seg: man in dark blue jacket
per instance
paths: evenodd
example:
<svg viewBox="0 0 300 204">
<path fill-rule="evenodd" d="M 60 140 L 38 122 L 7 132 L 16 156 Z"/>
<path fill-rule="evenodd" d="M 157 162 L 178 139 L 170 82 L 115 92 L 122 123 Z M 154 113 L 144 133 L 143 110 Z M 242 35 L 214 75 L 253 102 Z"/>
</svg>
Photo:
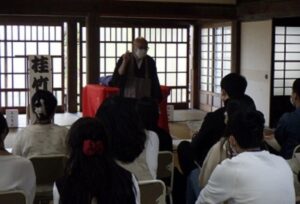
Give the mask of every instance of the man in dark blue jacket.
<svg viewBox="0 0 300 204">
<path fill-rule="evenodd" d="M 300 144 L 300 78 L 296 79 L 293 85 L 292 89 L 291 102 L 296 109 L 294 112 L 288 113 L 283 114 L 278 123 L 277 127 L 275 131 L 275 138 L 280 145 L 281 146 L 280 155 L 284 157 L 286 159 L 291 159 L 293 154 L 293 151 L 296 146 Z"/>
</svg>

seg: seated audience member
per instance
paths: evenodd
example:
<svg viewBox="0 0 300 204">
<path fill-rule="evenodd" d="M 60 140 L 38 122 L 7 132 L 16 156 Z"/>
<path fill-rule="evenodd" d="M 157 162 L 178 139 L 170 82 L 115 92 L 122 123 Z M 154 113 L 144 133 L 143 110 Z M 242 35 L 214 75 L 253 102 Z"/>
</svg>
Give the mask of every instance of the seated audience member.
<svg viewBox="0 0 300 204">
<path fill-rule="evenodd" d="M 257 111 L 236 111 L 233 116 L 228 119 L 227 132 L 229 136 L 229 143 L 236 156 L 230 159 L 225 160 L 215 168 L 207 184 L 198 197 L 196 204 L 219 203 L 226 201 L 230 204 L 235 203 L 244 204 L 242 203 L 253 204 L 295 204 L 295 192 L 293 184 L 293 176 L 290 168 L 283 158 L 273 155 L 266 151 L 259 149 L 263 139 L 264 119 L 263 114 Z"/>
<path fill-rule="evenodd" d="M 4 141 L 9 131 L 6 120 L 0 112 L 0 173 L 1 171 L 0 180 L 0 191 L 10 191 L 19 190 L 23 191 L 26 197 L 26 201 L 28 204 L 32 204 L 34 200 L 36 184 L 36 178 L 34 170 L 32 163 L 28 160 L 24 158 L 10 154 L 5 148 Z"/>
<path fill-rule="evenodd" d="M 140 196 L 137 182 L 134 176 L 129 172 L 117 165 L 111 156 L 110 152 L 110 148 L 107 136 L 103 126 L 97 119 L 91 118 L 81 118 L 74 123 L 71 127 L 68 138 L 68 145 L 70 150 L 69 155 L 69 159 L 67 163 L 64 176 L 56 181 L 53 190 L 54 204 L 121 204 L 140 204 Z"/>
<path fill-rule="evenodd" d="M 158 137 L 153 131 L 145 130 L 135 108 L 136 99 L 134 99 L 117 96 L 105 100 L 96 113 L 96 117 L 103 123 L 111 142 L 113 156 L 119 165 L 131 172 L 134 173 L 138 180 L 150 180 L 156 178 L 157 167 L 158 163 L 159 141 Z"/>
<path fill-rule="evenodd" d="M 293 154 L 293 151 L 296 146 L 300 144 L 300 78 L 294 81 L 292 89 L 291 102 L 296 109 L 295 111 L 290 113 L 286 113 L 281 117 L 279 121 L 276 129 L 274 135 L 270 135 L 266 137 L 267 140 L 275 137 L 276 141 L 277 141 L 281 148 L 280 151 L 280 155 L 284 157 L 286 159 L 291 159 Z"/>
<path fill-rule="evenodd" d="M 203 163 L 200 173 L 199 179 L 200 187 L 204 188 L 208 181 L 213 171 L 216 167 L 219 164 L 224 160 L 228 158 L 232 158 L 235 154 L 235 153 L 230 146 L 229 139 L 230 134 L 227 133 L 227 128 L 224 133 L 224 137 L 221 138 L 209 151 Z M 227 104 L 225 114 L 225 123 L 226 125 L 228 121 L 234 114 L 234 113 L 242 110 L 245 111 L 256 111 L 256 108 L 254 103 L 251 97 L 247 96 L 243 98 L 238 100 L 230 99 Z"/>
<path fill-rule="evenodd" d="M 228 99 L 239 99 L 245 97 L 245 92 L 247 85 L 246 78 L 236 73 L 230 73 L 223 78 L 220 83 L 221 87 L 221 99 L 224 104 L 224 106 L 220 108 L 213 112 L 207 114 L 204 119 L 202 125 L 200 129 L 192 138 L 191 143 L 186 141 L 180 143 L 177 149 L 179 164 L 182 171 L 183 175 L 179 174 L 175 174 L 174 188 L 177 192 L 176 195 L 180 195 L 180 193 L 185 191 L 182 186 L 186 186 L 185 182 L 191 171 L 198 171 L 198 167 L 201 167 L 206 156 L 211 147 L 223 136 L 226 126 L 224 121 L 225 119 L 225 112 L 226 106 Z M 180 180 L 184 181 L 179 184 L 176 184 L 176 180 Z M 193 175 L 198 175 L 194 172 Z"/>
<path fill-rule="evenodd" d="M 228 138 L 225 133 L 225 137 L 223 137 L 215 144 L 213 146 L 209 151 L 202 165 L 201 169 L 196 169 L 191 172 L 187 179 L 186 200 L 186 204 L 194 204 L 199 194 L 201 188 L 204 188 L 208 181 L 212 173 L 216 166 L 222 162 L 225 158 L 231 158 L 234 154 L 230 148 Z M 226 124 L 228 120 L 236 111 L 241 110 L 251 110 L 255 111 L 256 109 L 255 105 L 251 97 L 247 96 L 242 97 L 244 98 L 238 99 L 229 99 L 226 106 L 224 122 Z M 226 134 L 226 129 L 225 132 Z"/>
<path fill-rule="evenodd" d="M 29 157 L 34 156 L 52 154 L 66 154 L 66 136 L 69 129 L 51 123 L 54 116 L 56 107 L 57 105 L 57 101 L 55 97 L 51 92 L 42 90 L 38 90 L 32 97 L 31 102 L 32 109 L 36 116 L 36 120 L 35 124 L 30 125 L 18 132 L 16 136 L 16 140 L 13 146 L 13 154 L 18 155 L 29 158 Z"/>
<path fill-rule="evenodd" d="M 153 131 L 158 135 L 159 141 L 159 150 L 162 151 L 172 151 L 172 139 L 169 133 L 167 132 L 163 129 L 158 126 L 159 114 L 159 106 L 157 102 L 154 99 L 150 98 L 143 98 L 137 101 L 137 110 L 140 117 L 143 123 L 145 128 L 148 130 Z"/>
<path fill-rule="evenodd" d="M 224 107 L 222 107 L 213 112 L 207 114 L 205 118 L 199 131 L 193 137 L 191 143 L 185 141 L 179 144 L 177 151 L 178 151 L 179 163 L 184 175 L 189 175 L 190 171 L 196 168 L 195 162 L 200 166 L 201 166 L 209 150 L 223 135 L 226 126 L 224 122 L 226 116 L 224 115 L 228 99 L 239 99 L 245 97 L 245 92 L 247 85 L 246 78 L 236 73 L 232 73 L 225 76 L 221 81 L 221 98 L 224 103 Z"/>
</svg>

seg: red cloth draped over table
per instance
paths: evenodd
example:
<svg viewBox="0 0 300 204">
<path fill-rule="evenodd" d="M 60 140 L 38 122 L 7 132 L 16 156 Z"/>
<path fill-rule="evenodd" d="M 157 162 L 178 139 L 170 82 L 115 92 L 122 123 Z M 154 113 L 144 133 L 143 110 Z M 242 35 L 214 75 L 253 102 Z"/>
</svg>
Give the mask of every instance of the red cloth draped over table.
<svg viewBox="0 0 300 204">
<path fill-rule="evenodd" d="M 98 108 L 103 102 L 105 99 L 111 96 L 116 95 L 119 93 L 119 88 L 113 87 L 109 87 L 98 85 L 93 84 L 89 84 L 83 88 L 82 108 L 83 108 L 82 112 L 84 117 L 94 117 Z M 170 88 L 166 86 L 161 86 L 161 90 L 163 99 L 162 100 L 160 104 L 160 111 L 159 126 L 169 132 L 168 120 L 167 111 L 167 98 L 170 93 Z"/>
</svg>

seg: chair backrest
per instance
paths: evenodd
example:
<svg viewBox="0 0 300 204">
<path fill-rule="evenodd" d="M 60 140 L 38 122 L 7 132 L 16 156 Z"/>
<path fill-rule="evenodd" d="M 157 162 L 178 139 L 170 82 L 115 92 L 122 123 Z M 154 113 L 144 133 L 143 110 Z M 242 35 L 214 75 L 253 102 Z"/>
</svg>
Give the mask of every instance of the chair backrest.
<svg viewBox="0 0 300 204">
<path fill-rule="evenodd" d="M 295 147 L 294 150 L 293 154 L 297 161 L 300 163 L 300 145 L 299 145 Z"/>
<path fill-rule="evenodd" d="M 158 155 L 158 162 L 157 175 L 157 179 L 159 179 L 165 182 L 165 185 L 171 188 L 172 190 L 173 184 L 174 164 L 173 157 L 173 153 L 169 151 L 160 151 Z"/>
<path fill-rule="evenodd" d="M 300 204 L 300 196 L 297 196 L 296 199 L 296 204 Z"/>
<path fill-rule="evenodd" d="M 166 202 L 165 203 L 166 190 L 164 182 L 163 182 L 159 180 L 146 180 L 142 181 L 139 181 L 139 185 L 141 197 L 141 204 L 165 204 Z"/>
<path fill-rule="evenodd" d="M 26 204 L 26 197 L 23 191 L 7 191 L 1 192 L 0 190 L 0 203 L 3 204 Z"/>
<path fill-rule="evenodd" d="M 30 158 L 34 168 L 36 176 L 36 184 L 39 185 L 53 185 L 54 181 L 60 177 L 64 175 L 64 169 L 66 164 L 67 158 L 65 155 L 43 155 L 41 156 L 35 156 Z"/>
</svg>

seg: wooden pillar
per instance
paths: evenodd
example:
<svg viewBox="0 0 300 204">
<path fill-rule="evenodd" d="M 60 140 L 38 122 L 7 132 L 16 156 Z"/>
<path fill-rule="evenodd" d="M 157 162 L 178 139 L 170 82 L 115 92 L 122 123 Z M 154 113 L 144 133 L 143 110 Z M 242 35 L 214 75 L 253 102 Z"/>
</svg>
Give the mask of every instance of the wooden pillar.
<svg viewBox="0 0 300 204">
<path fill-rule="evenodd" d="M 199 88 L 200 90 L 199 83 L 200 82 L 199 77 L 200 77 L 199 73 L 200 66 L 199 68 L 200 56 L 200 26 L 196 24 L 195 26 L 194 24 L 193 35 L 193 51 L 192 72 L 193 70 L 192 79 L 192 108 L 199 109 Z"/>
<path fill-rule="evenodd" d="M 231 56 L 232 64 L 232 72 L 239 73 L 240 73 L 240 56 L 241 58 L 240 52 L 241 46 L 240 48 L 241 40 L 241 34 L 240 21 L 233 21 L 232 24 L 232 58 Z"/>
<path fill-rule="evenodd" d="M 77 53 L 77 25 L 75 20 L 70 20 L 69 22 L 68 20 L 67 34 L 68 32 L 67 41 L 67 59 L 68 65 L 67 72 L 68 70 L 67 81 L 67 99 L 68 107 L 67 105 L 68 112 L 75 113 L 77 112 L 77 86 L 78 82 L 77 71 L 78 70 L 77 63 L 78 56 Z"/>
<path fill-rule="evenodd" d="M 87 83 L 90 84 L 94 84 L 98 83 L 99 73 L 99 66 L 100 68 L 99 59 L 99 48 L 100 50 L 99 41 L 100 41 L 99 34 L 99 28 L 98 23 L 99 15 L 96 13 L 89 13 L 87 17 L 86 18 L 86 32 L 87 40 L 86 44 L 87 56 Z"/>
</svg>

